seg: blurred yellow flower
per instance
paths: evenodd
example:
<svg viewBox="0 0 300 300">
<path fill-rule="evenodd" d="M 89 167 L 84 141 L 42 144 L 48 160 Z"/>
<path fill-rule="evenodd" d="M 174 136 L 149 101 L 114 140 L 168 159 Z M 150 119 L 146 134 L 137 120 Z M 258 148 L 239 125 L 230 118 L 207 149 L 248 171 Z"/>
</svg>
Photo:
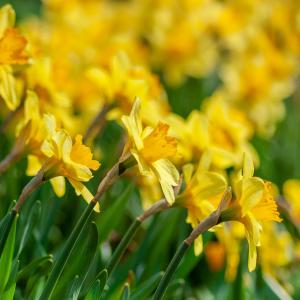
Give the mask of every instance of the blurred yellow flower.
<svg viewBox="0 0 300 300">
<path fill-rule="evenodd" d="M 248 267 L 251 272 L 255 269 L 257 256 L 256 247 L 260 245 L 260 240 L 261 232 L 263 228 L 261 222 L 264 221 L 271 221 L 280 222 L 279 212 L 277 210 L 277 205 L 275 201 L 273 188 L 270 182 L 264 182 L 260 177 L 253 177 L 254 171 L 254 167 L 253 162 L 249 155 L 245 153 L 243 168 L 241 173 L 234 184 L 236 199 L 235 203 L 223 213 L 223 218 L 226 214 L 225 220 L 235 220 L 240 222 L 244 225 L 246 237 L 249 245 Z"/>
<path fill-rule="evenodd" d="M 175 156 L 177 151 L 177 143 L 174 137 L 168 137 L 167 133 L 169 128 L 168 124 L 158 123 L 154 129 L 149 127 L 143 128 L 142 121 L 140 115 L 140 100 L 138 99 L 134 102 L 132 110 L 129 116 L 123 116 L 122 121 L 127 131 L 129 138 L 127 145 L 130 152 L 137 161 L 139 169 L 142 175 L 147 176 L 155 176 L 159 181 L 166 199 L 171 206 L 174 203 L 175 199 L 173 188 L 178 185 L 179 179 L 179 174 L 176 168 L 169 159 Z"/>
<path fill-rule="evenodd" d="M 13 28 L 15 20 L 15 13 L 10 5 L 6 5 L 0 8 L 0 95 L 3 99 L 10 110 L 16 109 L 20 102 L 20 98 L 17 94 L 17 90 L 16 83 L 15 79 L 13 75 L 13 70 L 11 65 L 20 64 L 24 64 L 28 63 L 29 57 L 25 51 L 27 43 L 26 39 L 15 29 Z"/>
<path fill-rule="evenodd" d="M 25 49 L 27 42 L 26 40 L 16 29 L 12 28 L 8 28 L 4 33 L 3 37 L 0 40 L 0 54 L 1 52 L 0 60 L 0 64 L 26 64 L 28 61 L 29 57 L 27 53 L 26 54 Z"/>
<path fill-rule="evenodd" d="M 298 222 L 300 225 L 300 203 L 299 199 L 300 195 L 300 180 L 298 179 L 290 179 L 286 181 L 285 182 L 283 186 L 283 194 L 288 203 L 290 207 L 289 211 L 297 223 Z"/>
<path fill-rule="evenodd" d="M 227 185 L 225 178 L 220 173 L 209 171 L 210 159 L 209 155 L 206 152 L 201 159 L 197 169 L 195 171 L 193 165 L 188 164 L 183 167 L 183 172 L 186 185 L 185 189 L 176 199 L 177 204 L 186 208 L 187 210 L 187 222 L 191 224 L 194 229 L 198 224 L 216 210 L 226 189 Z M 195 241 L 194 246 L 195 254 L 198 255 L 202 252 L 203 246 L 201 234 Z"/>
</svg>

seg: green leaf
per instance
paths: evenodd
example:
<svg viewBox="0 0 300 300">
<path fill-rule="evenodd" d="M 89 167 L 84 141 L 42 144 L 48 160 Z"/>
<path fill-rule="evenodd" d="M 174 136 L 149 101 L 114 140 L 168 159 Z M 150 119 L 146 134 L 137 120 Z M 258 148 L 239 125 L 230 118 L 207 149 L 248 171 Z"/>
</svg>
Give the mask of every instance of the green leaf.
<svg viewBox="0 0 300 300">
<path fill-rule="evenodd" d="M 124 211 L 126 207 L 127 201 L 132 191 L 133 187 L 133 183 L 130 183 L 125 189 L 119 197 L 111 203 L 107 209 L 102 213 L 101 217 L 97 220 L 97 225 L 99 229 L 100 227 L 101 232 L 100 239 L 100 243 L 101 243 L 106 240 L 106 239 L 111 231 L 118 226 L 118 225 L 124 216 Z"/>
<path fill-rule="evenodd" d="M 13 211 L 9 210 L 9 211 L 6 215 L 2 220 L 0 226 L 0 255 L 2 255 L 7 240 L 10 232 L 13 225 L 13 223 L 17 216 L 15 211 Z"/>
<path fill-rule="evenodd" d="M 72 285 L 69 292 L 67 297 L 65 298 L 68 300 L 77 300 L 79 296 L 82 284 L 82 281 L 79 275 L 76 275 L 72 283 Z"/>
<path fill-rule="evenodd" d="M 108 278 L 108 274 L 107 269 L 104 269 L 100 271 L 96 276 L 93 282 L 91 283 L 89 289 L 88 287 L 88 291 L 89 291 L 98 279 L 100 282 L 100 291 L 102 294 L 102 290 L 103 291 L 106 284 Z"/>
<path fill-rule="evenodd" d="M 84 229 L 76 243 L 73 251 L 60 278 L 58 283 L 56 287 L 53 292 L 51 299 L 65 299 L 67 296 L 67 291 L 70 290 L 66 288 L 77 274 L 80 278 L 80 286 L 82 286 L 87 274 L 90 265 L 95 255 L 98 244 L 98 234 L 97 227 L 93 221 L 86 229 Z M 80 271 L 80 274 L 77 273 Z"/>
<path fill-rule="evenodd" d="M 129 300 L 130 296 L 130 287 L 128 283 L 126 283 L 122 292 L 120 300 Z"/>
<path fill-rule="evenodd" d="M 53 259 L 52 255 L 46 255 L 46 256 L 39 258 L 35 259 L 22 269 L 19 272 L 17 276 L 17 281 L 29 278 L 32 274 L 37 273 L 41 275 L 45 273 L 50 267 L 53 263 Z"/>
<path fill-rule="evenodd" d="M 180 210 L 172 210 L 174 211 L 164 212 L 159 215 L 159 220 L 156 225 L 154 229 L 155 234 L 154 239 L 151 246 L 147 249 L 148 253 L 147 257 L 147 265 L 145 269 L 145 274 L 143 274 L 144 278 L 151 276 L 156 270 L 158 264 L 165 264 L 165 260 L 167 257 L 168 250 L 169 248 L 170 242 L 177 229 L 178 223 L 178 219 L 180 215 Z M 162 224 L 168 224 L 168 226 L 163 226 L 163 232 L 161 228 Z"/>
<path fill-rule="evenodd" d="M 64 246 L 55 263 L 48 279 L 45 286 L 40 299 L 49 299 L 53 292 L 63 272 L 67 263 L 69 260 L 80 239 L 80 237 L 87 227 L 87 223 L 92 213 L 93 209 L 93 205 L 88 205 L 71 233 Z M 85 253 L 82 257 L 86 257 Z"/>
<path fill-rule="evenodd" d="M 102 291 L 101 288 L 101 284 L 100 280 L 96 280 L 93 284 L 87 295 L 84 299 L 87 300 L 99 300 L 101 296 Z"/>
<path fill-rule="evenodd" d="M 4 292 L 1 299 L 4 300 L 13 300 L 16 286 L 16 279 L 19 265 L 19 261 L 15 260 L 15 261 L 13 264 L 12 271 Z"/>
<path fill-rule="evenodd" d="M 177 280 L 173 280 L 168 287 L 164 296 L 163 299 L 172 299 L 176 300 L 183 299 L 183 290 L 185 283 L 186 282 L 182 279 L 175 279 Z"/>
<path fill-rule="evenodd" d="M 154 291 L 163 275 L 163 272 L 160 272 L 152 276 L 147 280 L 141 284 L 133 290 L 132 289 L 132 294 L 130 300 L 134 300 L 145 299 Z"/>
<path fill-rule="evenodd" d="M 269 289 L 272 293 L 272 299 L 287 300 L 291 300 L 293 299 L 283 287 L 272 277 L 268 275 L 264 274 L 263 277 L 263 279 Z"/>
<path fill-rule="evenodd" d="M 41 203 L 40 201 L 36 201 L 30 211 L 29 216 L 24 216 L 26 217 L 26 221 L 24 225 L 22 227 L 23 229 L 21 233 L 20 231 L 21 238 L 17 255 L 18 256 L 20 255 L 32 232 L 32 231 L 38 220 L 41 213 Z"/>
<path fill-rule="evenodd" d="M 0 272 L 1 276 L 0 285 L 0 295 L 4 296 L 3 295 L 3 293 L 9 278 L 11 270 L 14 251 L 16 232 L 16 230 L 17 218 L 14 218 L 11 229 L 4 247 L 3 252 L 0 258 Z"/>
</svg>

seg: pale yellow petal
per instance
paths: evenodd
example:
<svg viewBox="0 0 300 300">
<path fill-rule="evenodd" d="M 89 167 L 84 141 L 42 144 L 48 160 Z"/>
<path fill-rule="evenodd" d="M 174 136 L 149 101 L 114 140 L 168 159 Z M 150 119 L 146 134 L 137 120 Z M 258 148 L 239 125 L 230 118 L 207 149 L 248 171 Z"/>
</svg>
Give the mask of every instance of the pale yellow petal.
<svg viewBox="0 0 300 300">
<path fill-rule="evenodd" d="M 10 110 L 15 110 L 18 106 L 20 102 L 20 100 L 18 96 L 17 95 L 15 78 L 13 76 L 11 67 L 7 65 L 0 65 L 0 95 L 3 99 Z"/>
<path fill-rule="evenodd" d="M 182 169 L 183 174 L 185 182 L 187 183 L 190 182 L 191 179 L 193 174 L 194 168 L 193 164 L 189 163 L 190 164 L 185 164 Z"/>
<path fill-rule="evenodd" d="M 198 256 L 202 253 L 203 249 L 203 240 L 202 235 L 199 235 L 194 241 L 194 252 L 196 256 Z"/>
<path fill-rule="evenodd" d="M 249 178 L 253 176 L 254 174 L 254 164 L 252 159 L 249 153 L 245 152 L 244 154 L 243 169 L 243 177 L 245 178 Z"/>
<path fill-rule="evenodd" d="M 201 172 L 198 174 L 196 174 L 197 178 L 197 183 L 193 189 L 193 193 L 201 200 L 209 198 L 220 194 L 224 192 L 227 186 L 227 184 L 225 178 L 221 175 L 217 173 L 213 172 Z"/>
<path fill-rule="evenodd" d="M 261 226 L 255 219 L 255 218 L 250 215 L 249 215 L 242 219 L 242 223 L 244 224 L 246 237 L 249 245 L 248 260 L 248 268 L 250 272 L 254 270 L 256 266 L 257 254 L 257 252 L 256 247 L 260 245 L 260 236 Z"/>
<path fill-rule="evenodd" d="M 242 184 L 242 189 L 241 193 L 242 193 L 240 201 L 240 204 L 242 208 L 242 214 L 244 215 L 249 211 L 262 199 L 264 192 L 264 184 L 263 182 L 260 178 L 254 177 L 250 178 L 243 179 Z"/>
<path fill-rule="evenodd" d="M 31 176 L 35 176 L 37 174 L 41 167 L 42 166 L 40 161 L 37 156 L 33 155 L 28 155 L 27 158 L 27 164 L 26 175 Z"/>
<path fill-rule="evenodd" d="M 0 37 L 2 37 L 6 29 L 14 26 L 16 17 L 15 12 L 11 5 L 7 4 L 0 8 Z"/>
<path fill-rule="evenodd" d="M 131 153 L 136 160 L 138 164 L 139 172 L 144 176 L 151 176 L 153 173 L 150 167 L 144 160 L 136 151 L 132 150 Z"/>
<path fill-rule="evenodd" d="M 179 179 L 179 174 L 177 169 L 176 168 L 169 160 L 165 159 L 161 159 L 156 161 L 152 164 L 154 173 L 155 173 L 161 185 L 164 194 L 166 199 L 171 206 L 175 202 L 175 197 L 174 192 L 172 187 L 177 186 Z"/>
<path fill-rule="evenodd" d="M 58 197 L 60 197 L 64 196 L 65 192 L 65 178 L 63 176 L 59 176 L 57 177 L 51 178 L 50 181 L 51 184 L 55 193 Z"/>
</svg>

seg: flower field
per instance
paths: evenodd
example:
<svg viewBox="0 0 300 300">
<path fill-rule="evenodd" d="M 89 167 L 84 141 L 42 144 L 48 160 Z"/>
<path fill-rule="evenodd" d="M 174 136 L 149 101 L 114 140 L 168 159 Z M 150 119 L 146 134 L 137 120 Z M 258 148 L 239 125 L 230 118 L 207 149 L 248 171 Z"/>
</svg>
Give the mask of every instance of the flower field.
<svg viewBox="0 0 300 300">
<path fill-rule="evenodd" d="M 151 300 L 224 300 L 283 300 L 300 299 L 300 37 L 300 3 L 294 0 L 122 0 L 11 0 L 0 4 L 0 300 Z"/>
</svg>

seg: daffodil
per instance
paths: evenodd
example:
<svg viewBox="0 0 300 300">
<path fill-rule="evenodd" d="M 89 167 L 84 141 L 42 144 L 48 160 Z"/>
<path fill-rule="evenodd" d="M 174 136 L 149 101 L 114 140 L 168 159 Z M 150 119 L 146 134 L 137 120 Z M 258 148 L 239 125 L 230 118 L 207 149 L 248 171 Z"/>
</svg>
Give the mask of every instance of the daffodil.
<svg viewBox="0 0 300 300">
<path fill-rule="evenodd" d="M 260 177 L 253 177 L 254 173 L 254 165 L 252 160 L 248 154 L 245 154 L 243 168 L 241 173 L 235 183 L 236 200 L 232 206 L 225 211 L 223 213 L 224 220 L 235 220 L 240 222 L 244 225 L 246 237 L 249 245 L 248 264 L 249 271 L 255 270 L 257 255 L 256 247 L 260 245 L 261 230 L 263 230 L 262 221 L 272 221 L 279 222 L 281 221 L 274 197 L 274 191 L 271 183 L 263 181 Z"/>
<path fill-rule="evenodd" d="M 26 39 L 19 33 L 17 29 L 13 28 L 15 20 L 15 13 L 10 5 L 4 5 L 0 10 L 0 95 L 3 99 L 10 110 L 16 109 L 20 102 L 20 98 L 17 94 L 17 90 L 15 78 L 14 78 L 12 65 L 19 64 L 24 64 L 28 63 L 29 57 L 25 50 L 27 43 Z"/>
<path fill-rule="evenodd" d="M 67 132 L 62 129 L 58 129 L 56 125 L 56 121 L 53 115 L 45 115 L 44 118 L 46 126 L 48 132 L 48 136 L 41 146 L 41 151 L 45 158 L 45 160 L 42 165 L 44 172 L 44 179 L 51 181 L 55 191 L 59 195 L 63 195 L 65 191 L 65 178 L 67 178 L 70 183 L 74 188 L 77 195 L 82 195 L 85 200 L 89 202 L 93 199 L 93 195 L 89 191 L 82 182 L 87 182 L 93 177 L 91 170 L 97 170 L 100 165 L 98 161 L 92 159 L 92 154 L 89 148 L 82 144 L 82 136 L 76 135 L 74 143 Z M 35 164 L 35 167 L 39 167 L 42 163 L 37 159 L 31 162 Z M 97 203 L 95 210 L 99 212 L 99 206 Z"/>
<path fill-rule="evenodd" d="M 179 174 L 176 168 L 169 159 L 176 155 L 177 142 L 174 138 L 167 135 L 169 127 L 167 124 L 160 123 L 154 128 L 147 127 L 143 129 L 142 121 L 140 115 L 140 101 L 138 98 L 134 104 L 131 112 L 129 116 L 123 116 L 122 121 L 128 133 L 128 141 L 127 146 L 131 154 L 137 161 L 140 173 L 145 176 L 155 176 L 158 180 L 165 196 L 170 205 L 174 204 L 175 198 L 173 188 L 178 185 L 179 179 Z"/>
<path fill-rule="evenodd" d="M 46 129 L 40 110 L 40 103 L 38 98 L 36 94 L 32 91 L 28 90 L 26 93 L 26 98 L 24 102 L 24 114 L 21 119 L 17 125 L 16 130 L 16 139 L 13 147 L 8 155 L 1 161 L 0 166 L 0 172 L 6 171 L 8 167 L 19 159 L 26 154 L 28 155 L 28 160 L 30 161 L 31 156 L 36 155 L 40 156 L 41 154 L 40 148 L 43 142 L 47 135 Z M 32 175 L 28 173 L 27 172 L 28 175 Z"/>
<path fill-rule="evenodd" d="M 162 87 L 156 77 L 143 66 L 134 65 L 130 60 L 128 56 L 125 52 L 119 52 L 114 56 L 113 56 L 107 68 L 94 67 L 88 70 L 87 75 L 90 80 L 98 87 L 105 101 L 109 104 L 114 106 L 108 114 L 108 118 L 118 119 L 123 114 L 129 113 L 135 98 L 138 97 L 143 100 L 143 108 L 142 113 L 146 109 L 155 110 L 159 115 L 163 114 L 164 110 L 168 106 L 165 100 L 165 94 Z"/>
<path fill-rule="evenodd" d="M 193 165 L 188 164 L 183 167 L 183 171 L 186 187 L 184 191 L 177 197 L 176 204 L 185 207 L 187 210 L 187 222 L 191 224 L 194 229 L 198 224 L 216 210 L 227 187 L 227 184 L 224 176 L 216 172 L 209 171 L 210 159 L 210 155 L 206 152 L 201 159 L 197 169 L 195 171 Z M 195 241 L 194 245 L 195 253 L 197 256 L 202 252 L 203 246 L 201 234 Z"/>
<path fill-rule="evenodd" d="M 300 180 L 298 179 L 290 179 L 286 181 L 285 182 L 283 186 L 283 194 L 290 207 L 289 211 L 292 216 L 297 223 L 300 224 L 300 203 L 299 199 L 300 193 Z"/>
</svg>

